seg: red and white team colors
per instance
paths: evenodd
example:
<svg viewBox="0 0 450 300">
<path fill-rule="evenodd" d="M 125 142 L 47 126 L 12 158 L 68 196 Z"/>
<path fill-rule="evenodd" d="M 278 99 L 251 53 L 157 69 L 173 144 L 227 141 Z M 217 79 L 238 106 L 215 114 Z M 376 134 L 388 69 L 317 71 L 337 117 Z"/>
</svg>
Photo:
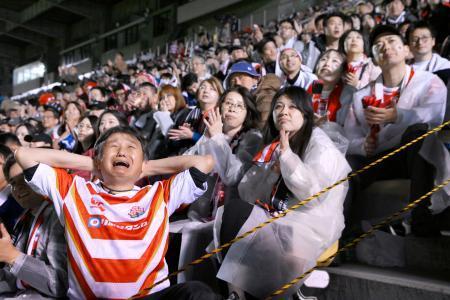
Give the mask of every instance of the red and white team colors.
<svg viewBox="0 0 450 300">
<path fill-rule="evenodd" d="M 111 195 L 98 184 L 86 181 L 80 177 L 68 174 L 65 170 L 53 168 L 41 163 L 38 167 L 30 183 L 34 190 L 49 197 L 53 203 L 59 218 L 65 228 L 68 250 L 69 287 L 68 296 L 72 299 L 93 299 L 97 298 L 124 299 L 133 296 L 167 275 L 168 269 L 164 258 L 168 243 L 168 218 L 182 203 L 190 203 L 203 194 L 204 190 L 196 186 L 188 170 L 169 179 L 143 188 L 137 187 L 132 191 Z M 151 294 L 168 286 L 170 282 L 166 281 L 152 289 Z"/>
</svg>

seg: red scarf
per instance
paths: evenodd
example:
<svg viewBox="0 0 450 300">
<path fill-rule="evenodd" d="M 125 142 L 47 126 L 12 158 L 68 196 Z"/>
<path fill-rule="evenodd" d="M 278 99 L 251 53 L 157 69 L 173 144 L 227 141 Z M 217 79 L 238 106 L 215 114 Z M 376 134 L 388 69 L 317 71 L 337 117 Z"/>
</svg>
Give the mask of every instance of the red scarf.
<svg viewBox="0 0 450 300">
<path fill-rule="evenodd" d="M 279 141 L 276 141 L 264 147 L 262 150 L 257 153 L 253 159 L 253 162 L 256 163 L 267 163 L 271 161 L 272 159 L 272 157 L 278 147 L 280 143 Z"/>
<path fill-rule="evenodd" d="M 414 71 L 411 67 L 409 74 L 406 74 L 407 80 L 402 83 L 399 89 L 393 93 L 388 94 L 384 93 L 381 93 L 382 86 L 381 77 L 376 81 L 375 86 L 372 90 L 371 95 L 363 97 L 362 102 L 364 108 L 371 106 L 379 108 L 384 108 L 389 107 L 392 103 L 396 103 L 399 101 L 400 95 L 404 88 L 408 85 L 414 75 Z M 375 139 L 377 139 L 380 130 L 380 126 L 377 124 L 371 126 L 370 136 Z"/>
<path fill-rule="evenodd" d="M 274 199 L 282 182 L 282 178 L 280 174 L 280 178 L 277 181 L 272 188 L 272 190 L 269 203 L 264 202 L 259 199 L 256 199 L 255 204 L 261 207 L 272 215 L 279 212 L 285 210 L 278 207 L 273 207 L 279 205 L 278 202 L 274 204 Z M 280 143 L 279 141 L 276 141 L 264 147 L 261 151 L 257 153 L 253 159 L 253 162 L 257 164 L 262 164 L 270 162 L 274 159 L 274 154 Z"/>
<path fill-rule="evenodd" d="M 328 121 L 336 122 L 336 118 L 337 112 L 341 107 L 340 98 L 343 88 L 343 83 L 339 82 L 332 91 L 327 99 L 321 98 L 321 94 L 313 94 L 312 99 L 313 109 L 315 113 L 319 113 L 319 106 L 322 105 L 326 106 L 327 116 Z"/>
</svg>

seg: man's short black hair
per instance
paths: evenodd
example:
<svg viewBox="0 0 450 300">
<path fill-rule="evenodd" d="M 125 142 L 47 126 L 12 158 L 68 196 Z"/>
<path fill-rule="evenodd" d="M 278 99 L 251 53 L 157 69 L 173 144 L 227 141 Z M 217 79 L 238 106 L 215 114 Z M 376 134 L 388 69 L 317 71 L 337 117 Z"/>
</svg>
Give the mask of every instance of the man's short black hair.
<svg viewBox="0 0 450 300">
<path fill-rule="evenodd" d="M 139 89 L 142 88 L 146 87 L 150 87 L 154 92 L 155 93 L 159 92 L 158 91 L 156 87 L 152 83 L 148 82 L 144 82 L 139 85 Z"/>
<path fill-rule="evenodd" d="M 295 29 L 295 25 L 293 19 L 289 18 L 285 18 L 287 19 L 284 19 L 279 22 L 279 26 L 281 26 L 281 24 L 286 23 L 288 23 L 292 25 L 292 29 L 296 30 Z"/>
<path fill-rule="evenodd" d="M 137 130 L 129 126 L 118 126 L 111 128 L 106 131 L 102 134 L 100 136 L 95 143 L 94 148 L 94 159 L 100 158 L 103 154 L 103 150 L 105 143 L 110 136 L 117 133 L 126 134 L 131 136 L 137 139 L 139 142 L 141 146 L 142 152 L 143 150 L 144 159 L 147 159 L 147 157 L 145 149 L 146 145 L 145 141 L 138 132 Z"/>
<path fill-rule="evenodd" d="M 264 50 L 265 45 L 270 42 L 273 42 L 276 47 L 276 43 L 274 39 L 272 38 L 270 38 L 264 37 L 260 42 L 255 45 L 255 47 L 259 54 L 262 54 Z"/>
<path fill-rule="evenodd" d="M 383 6 L 386 6 L 392 2 L 396 0 L 384 0 L 382 3 Z M 404 4 L 404 1 L 400 0 L 403 4 Z"/>
<path fill-rule="evenodd" d="M 20 141 L 16 135 L 12 133 L 1 133 L 0 136 L 0 145 L 6 145 L 7 143 L 11 143 L 15 144 L 19 146 L 21 145 Z"/>
<path fill-rule="evenodd" d="M 341 19 L 343 24 L 344 24 L 346 19 L 346 15 L 338 11 L 334 11 L 326 15 L 323 21 L 323 26 L 325 27 L 327 26 L 327 22 L 333 17 L 337 17 Z"/>
<path fill-rule="evenodd" d="M 53 94 L 59 93 L 63 93 L 63 90 L 61 86 L 54 86 L 51 91 L 52 91 Z"/>
<path fill-rule="evenodd" d="M 4 158 L 2 159 L 6 160 L 7 157 L 13 154 L 12 153 L 12 152 L 9 147 L 8 147 L 4 144 L 0 144 L 0 156 Z M 0 135 L 1 137 L 1 133 Z"/>
<path fill-rule="evenodd" d="M 98 86 L 94 86 L 96 87 L 91 88 L 91 91 L 96 89 L 100 91 L 101 95 L 104 97 L 106 97 L 107 92 L 105 88 Z"/>
<path fill-rule="evenodd" d="M 193 84 L 198 82 L 198 76 L 194 73 L 187 73 L 182 79 L 182 84 L 181 84 L 183 92 L 184 91 L 186 91 L 188 87 L 189 87 Z"/>
<path fill-rule="evenodd" d="M 414 22 L 410 24 L 406 32 L 406 35 L 405 35 L 408 42 L 410 42 L 410 38 L 413 32 L 417 29 L 428 29 L 430 32 L 432 37 L 435 38 L 436 36 L 436 31 L 428 22 L 424 21 L 421 20 L 421 21 Z"/>
<path fill-rule="evenodd" d="M 52 113 L 54 116 L 54 118 L 59 119 L 61 115 L 59 111 L 58 111 L 54 108 L 50 106 L 47 107 L 46 108 L 45 106 L 44 111 L 48 111 Z"/>
<path fill-rule="evenodd" d="M 391 25 L 384 25 L 380 24 L 380 25 L 375 26 L 370 34 L 369 38 L 370 50 L 373 46 L 375 41 L 379 36 L 384 35 L 395 35 L 399 37 L 403 41 L 401 42 L 405 43 L 405 41 L 403 37 L 397 28 Z"/>
<path fill-rule="evenodd" d="M 16 160 L 13 154 L 9 155 L 5 158 L 5 161 L 3 165 L 2 170 L 4 174 L 5 179 L 9 182 L 11 178 L 10 177 L 10 171 L 12 166 L 18 162 Z"/>
</svg>

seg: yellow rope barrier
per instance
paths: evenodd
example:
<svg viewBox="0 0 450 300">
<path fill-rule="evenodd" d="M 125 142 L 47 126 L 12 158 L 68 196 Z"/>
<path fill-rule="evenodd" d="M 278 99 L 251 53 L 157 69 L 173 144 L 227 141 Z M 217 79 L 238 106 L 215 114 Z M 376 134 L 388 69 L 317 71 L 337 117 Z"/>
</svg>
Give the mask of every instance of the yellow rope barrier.
<svg viewBox="0 0 450 300">
<path fill-rule="evenodd" d="M 436 186 L 431 190 L 406 206 L 404 208 L 388 217 L 381 222 L 375 225 L 368 231 L 362 234 L 349 243 L 342 247 L 334 254 L 329 257 L 324 264 L 330 263 L 336 256 L 345 251 L 351 248 L 370 235 L 374 233 L 378 229 L 388 224 L 392 221 L 397 218 L 404 213 L 410 210 L 416 206 L 422 201 L 426 198 L 430 196 L 441 189 L 445 186 L 450 183 L 450 177 L 441 184 Z M 276 291 L 271 294 L 266 300 L 272 299 L 272 297 L 283 294 L 287 290 L 313 272 L 317 267 L 314 267 L 294 279 Z"/>
<path fill-rule="evenodd" d="M 233 244 L 241 240 L 270 224 L 283 217 L 288 213 L 301 207 L 337 186 L 362 173 L 403 150 L 433 134 L 443 129 L 445 126 L 450 125 L 450 121 L 448 121 L 432 129 L 421 136 L 409 142 L 358 170 L 351 173 L 346 177 L 325 188 L 313 195 L 305 199 L 300 201 L 287 209 L 278 215 L 271 218 L 250 230 L 231 240 L 230 242 L 226 243 L 186 265 L 180 269 L 171 273 L 164 278 L 156 282 L 151 286 L 142 290 L 134 296 L 131 299 L 145 295 L 151 289 L 172 277 L 177 275 L 183 272 L 192 266 L 199 264 L 209 258 L 227 248 Z"/>
</svg>

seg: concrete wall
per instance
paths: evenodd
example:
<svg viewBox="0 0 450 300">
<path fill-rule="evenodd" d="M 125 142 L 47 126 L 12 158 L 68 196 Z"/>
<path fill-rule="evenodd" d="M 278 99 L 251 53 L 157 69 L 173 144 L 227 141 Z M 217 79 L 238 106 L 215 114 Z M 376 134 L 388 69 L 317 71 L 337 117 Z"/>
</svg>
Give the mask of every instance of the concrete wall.
<svg viewBox="0 0 450 300">
<path fill-rule="evenodd" d="M 159 47 L 160 53 L 165 53 L 167 44 L 173 39 L 186 35 L 192 39 L 198 31 L 199 25 L 214 34 L 220 25 L 217 21 L 216 16 L 226 14 L 236 15 L 240 20 L 240 28 L 242 29 L 254 23 L 266 24 L 271 20 L 283 18 L 290 14 L 295 10 L 304 9 L 311 5 L 322 2 L 319 0 L 305 0 L 301 1 L 287 0 L 194 0 L 178 7 L 176 5 L 177 1 L 159 0 L 123 0 L 101 12 L 100 18 L 94 19 L 84 19 L 69 26 L 64 37 L 51 45 L 47 45 L 46 55 L 49 60 L 45 62 L 52 66 L 48 72 L 55 72 L 57 63 L 62 61 L 60 56 L 55 62 L 55 58 L 62 55 L 64 49 L 70 49 L 87 45 L 90 54 L 89 63 L 83 62 L 80 68 L 89 69 L 99 63 L 104 63 L 113 56 L 116 51 L 122 51 L 127 59 L 132 58 L 134 54 L 151 49 L 156 52 Z M 130 23 L 137 24 L 139 31 L 139 41 L 131 45 L 124 45 L 124 32 L 116 32 L 118 27 L 125 26 Z M 155 17 L 163 13 L 168 13 L 167 29 L 164 33 L 154 37 Z M 106 51 L 104 39 L 105 33 L 112 31 L 117 35 L 117 48 Z M 24 56 L 29 60 L 37 60 L 41 54 L 35 46 L 30 46 L 23 50 Z M 19 86 L 14 90 L 14 94 L 29 88 L 36 88 L 36 81 L 26 86 Z"/>
<path fill-rule="evenodd" d="M 177 23 L 180 24 L 202 16 L 216 11 L 223 8 L 242 1 L 243 0 L 218 0 L 214 1 L 208 0 L 196 0 L 186 4 L 178 7 L 177 18 Z"/>
<path fill-rule="evenodd" d="M 43 80 L 42 78 L 38 78 L 30 81 L 25 82 L 21 84 L 13 86 L 13 95 L 17 95 L 34 89 L 41 87 Z"/>
<path fill-rule="evenodd" d="M 119 49 L 124 55 L 125 59 L 128 60 L 133 58 L 134 54 L 139 53 L 141 50 L 141 44 L 142 43 L 138 42 L 124 47 L 119 48 Z M 109 58 L 113 62 L 115 53 L 119 50 L 116 49 L 112 49 L 112 50 L 106 52 L 102 54 L 101 59 L 101 64 L 105 64 Z"/>
</svg>

